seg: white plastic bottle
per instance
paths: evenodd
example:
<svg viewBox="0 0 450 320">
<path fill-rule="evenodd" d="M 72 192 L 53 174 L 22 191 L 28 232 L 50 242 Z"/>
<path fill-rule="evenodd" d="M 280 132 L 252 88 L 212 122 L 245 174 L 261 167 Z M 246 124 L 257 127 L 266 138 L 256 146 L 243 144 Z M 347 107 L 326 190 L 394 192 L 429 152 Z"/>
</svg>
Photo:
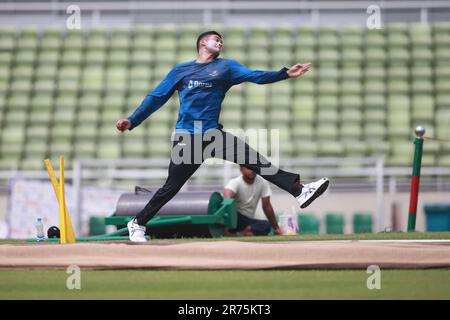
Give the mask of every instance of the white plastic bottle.
<svg viewBox="0 0 450 320">
<path fill-rule="evenodd" d="M 38 242 L 45 241 L 44 225 L 43 224 L 42 218 L 37 218 L 36 225 L 35 223 L 37 235 L 36 236 L 36 241 Z"/>
</svg>

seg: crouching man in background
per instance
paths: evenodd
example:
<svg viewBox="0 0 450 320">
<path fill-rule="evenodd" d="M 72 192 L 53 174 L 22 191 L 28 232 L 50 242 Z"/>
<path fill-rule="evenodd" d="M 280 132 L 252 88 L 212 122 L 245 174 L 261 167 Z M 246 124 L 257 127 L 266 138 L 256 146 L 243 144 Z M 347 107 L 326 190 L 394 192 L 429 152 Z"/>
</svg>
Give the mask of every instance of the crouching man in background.
<svg viewBox="0 0 450 320">
<path fill-rule="evenodd" d="M 234 198 L 236 202 L 238 221 L 236 229 L 230 229 L 225 231 L 225 236 L 236 236 L 267 235 L 272 227 L 275 235 L 281 235 L 282 233 L 275 217 L 273 208 L 270 201 L 271 191 L 269 183 L 253 171 L 241 165 L 240 168 L 241 175 L 229 181 L 223 192 L 224 198 Z M 255 219 L 256 208 L 260 198 L 262 202 L 262 208 L 268 220 L 263 220 Z"/>
</svg>

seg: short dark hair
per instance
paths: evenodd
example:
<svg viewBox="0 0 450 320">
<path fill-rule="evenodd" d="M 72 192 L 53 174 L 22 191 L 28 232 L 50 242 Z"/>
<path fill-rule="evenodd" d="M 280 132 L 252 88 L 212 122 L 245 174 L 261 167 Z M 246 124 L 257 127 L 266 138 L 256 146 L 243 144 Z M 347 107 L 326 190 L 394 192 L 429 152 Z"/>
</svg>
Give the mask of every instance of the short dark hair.
<svg viewBox="0 0 450 320">
<path fill-rule="evenodd" d="M 212 31 L 207 31 L 203 33 L 198 36 L 196 44 L 197 50 L 198 53 L 199 49 L 200 41 L 205 37 L 209 35 L 216 35 L 222 38 L 222 37 L 218 32 L 211 30 Z"/>
</svg>

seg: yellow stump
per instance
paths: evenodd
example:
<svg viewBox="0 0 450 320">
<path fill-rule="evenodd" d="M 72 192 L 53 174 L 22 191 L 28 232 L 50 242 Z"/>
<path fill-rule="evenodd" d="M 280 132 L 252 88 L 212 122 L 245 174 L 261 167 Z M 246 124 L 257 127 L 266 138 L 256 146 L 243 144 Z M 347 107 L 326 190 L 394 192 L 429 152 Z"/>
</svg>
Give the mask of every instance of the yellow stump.
<svg viewBox="0 0 450 320">
<path fill-rule="evenodd" d="M 66 204 L 65 200 L 64 181 L 64 157 L 60 155 L 60 179 L 59 184 L 55 175 L 54 170 L 49 159 L 44 160 L 56 197 L 59 204 L 60 212 L 59 210 L 60 222 L 60 244 L 69 243 L 75 243 L 75 236 Z"/>
</svg>

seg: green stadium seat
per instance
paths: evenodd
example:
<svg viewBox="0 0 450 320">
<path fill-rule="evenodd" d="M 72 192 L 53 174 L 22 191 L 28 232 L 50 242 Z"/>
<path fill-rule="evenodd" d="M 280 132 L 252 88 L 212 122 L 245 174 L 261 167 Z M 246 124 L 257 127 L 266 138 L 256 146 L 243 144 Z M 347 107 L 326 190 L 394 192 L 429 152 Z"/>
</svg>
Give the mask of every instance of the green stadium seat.
<svg viewBox="0 0 450 320">
<path fill-rule="evenodd" d="M 362 68 L 356 67 L 345 67 L 340 70 L 341 79 L 344 81 L 347 81 L 358 80 L 362 78 L 363 73 Z"/>
<path fill-rule="evenodd" d="M 359 107 L 355 107 L 349 106 L 344 105 L 340 115 L 342 124 L 343 123 L 359 123 L 362 121 L 363 117 L 362 118 L 363 113 Z"/>
<path fill-rule="evenodd" d="M 330 49 L 328 48 L 323 48 L 318 51 L 318 56 L 319 64 L 321 64 L 325 62 L 336 62 L 341 58 L 340 55 L 339 51 Z"/>
<path fill-rule="evenodd" d="M 226 125 L 230 122 L 232 122 L 236 123 L 241 121 L 242 119 L 242 114 L 240 110 L 232 109 L 226 109 L 222 111 L 221 116 L 221 121 L 223 121 L 223 124 Z"/>
<path fill-rule="evenodd" d="M 63 39 L 62 38 L 59 30 L 56 30 L 56 33 L 48 32 L 50 31 L 45 31 L 42 37 L 40 44 L 41 48 L 57 50 L 61 47 L 63 43 Z"/>
<path fill-rule="evenodd" d="M 68 30 L 64 38 L 64 48 L 70 50 L 74 49 L 79 50 L 83 48 L 85 44 L 85 36 L 83 31 L 81 30 L 73 29 L 69 31 Z"/>
<path fill-rule="evenodd" d="M 78 104 L 81 109 L 95 109 L 99 110 L 102 104 L 101 101 L 101 97 L 100 94 L 94 93 L 86 93 L 86 94 L 80 97 L 79 102 Z"/>
<path fill-rule="evenodd" d="M 23 125 L 27 122 L 28 118 L 28 114 L 26 111 L 22 110 L 11 110 L 6 114 L 5 118 L 5 122 L 12 125 Z"/>
<path fill-rule="evenodd" d="M 295 61 L 298 61 L 302 63 L 307 62 L 312 63 L 314 66 L 318 57 L 316 55 L 315 50 L 307 46 L 299 46 L 301 47 L 297 47 L 294 51 L 294 57 Z M 314 70 L 312 68 L 310 72 Z"/>
<path fill-rule="evenodd" d="M 411 43 L 415 46 L 428 46 L 432 45 L 432 30 L 430 26 L 428 25 L 420 24 L 414 25 L 414 24 L 410 26 L 409 30 L 409 34 L 411 41 Z"/>
<path fill-rule="evenodd" d="M 421 121 L 423 120 L 428 121 L 432 121 L 434 118 L 434 100 L 432 96 L 428 95 L 417 95 L 413 97 L 412 102 L 412 116 L 413 120 L 417 121 Z"/>
<path fill-rule="evenodd" d="M 298 81 L 294 83 L 294 88 L 295 94 L 299 96 L 299 98 L 305 97 L 306 96 L 310 96 L 314 95 L 316 89 L 315 84 L 314 82 L 310 81 L 305 81 L 309 78 L 305 78 L 304 81 Z"/>
<path fill-rule="evenodd" d="M 28 79 L 25 78 L 21 79 L 17 79 L 13 80 L 10 84 L 9 89 L 13 94 L 21 94 L 19 93 L 25 94 L 30 92 L 32 88 L 32 83 L 31 79 Z"/>
<path fill-rule="evenodd" d="M 142 69 L 142 67 L 146 65 L 150 65 L 153 61 L 154 60 L 154 56 L 153 52 L 147 49 L 148 50 L 141 49 L 137 49 L 131 52 L 130 60 L 130 63 L 134 65 L 141 65 L 135 69 Z"/>
<path fill-rule="evenodd" d="M 409 94 L 410 90 L 410 88 L 409 81 L 407 80 L 394 79 L 390 79 L 389 81 L 388 79 L 387 89 L 389 93 L 394 94 Z"/>
<path fill-rule="evenodd" d="M 368 64 L 373 63 L 377 63 L 384 62 L 387 58 L 386 52 L 383 48 L 379 47 L 367 47 L 365 53 L 365 60 Z"/>
<path fill-rule="evenodd" d="M 417 80 L 431 80 L 433 76 L 433 69 L 430 64 L 426 66 L 420 65 L 414 65 L 412 69 L 411 68 L 411 73 L 412 79 Z"/>
<path fill-rule="evenodd" d="M 367 78 L 364 84 L 365 93 L 370 95 L 373 96 L 380 96 L 384 95 L 385 91 L 386 91 L 385 82 L 381 80 L 377 79 L 373 79 L 369 78 L 368 80 Z"/>
<path fill-rule="evenodd" d="M 1 146 L 0 151 L 1 156 L 0 159 L 1 160 L 0 165 L 4 167 L 6 169 L 15 169 L 19 166 L 19 162 L 22 155 L 23 147 L 21 144 L 12 144 L 3 142 Z"/>
<path fill-rule="evenodd" d="M 321 141 L 319 144 L 318 150 L 318 154 L 319 156 L 328 157 L 339 157 L 343 156 L 345 151 L 344 146 L 341 142 L 335 141 Z"/>
<path fill-rule="evenodd" d="M 34 76 L 34 71 L 33 66 L 27 65 L 22 65 L 12 69 L 12 75 L 14 79 L 28 79 Z"/>
<path fill-rule="evenodd" d="M 310 140 L 314 138 L 314 131 L 315 133 L 314 127 L 311 123 L 305 122 L 300 124 L 302 125 L 296 125 L 292 132 L 293 137 L 295 140 L 299 140 L 301 141 L 306 140 Z"/>
<path fill-rule="evenodd" d="M 101 142 L 98 144 L 97 157 L 101 159 L 116 159 L 121 157 L 121 148 L 119 143 L 118 142 L 114 142 L 110 141 L 112 142 Z"/>
<path fill-rule="evenodd" d="M 153 140 L 151 138 L 147 145 L 146 149 L 148 150 L 148 155 L 150 158 L 155 157 L 155 158 L 166 157 L 170 155 L 171 145 L 170 146 L 170 141 L 166 140 Z"/>
<path fill-rule="evenodd" d="M 34 82 L 33 87 L 33 89 L 36 94 L 39 94 L 43 92 L 48 92 L 50 93 L 54 91 L 56 86 L 55 85 L 55 81 L 51 79 L 38 79 Z"/>
<path fill-rule="evenodd" d="M 38 39 L 36 36 L 32 36 L 28 37 L 29 36 L 25 37 L 21 37 L 17 39 L 17 47 L 15 47 L 19 50 L 31 50 L 35 51 L 38 46 Z"/>
<path fill-rule="evenodd" d="M 7 121 L 7 124 L 3 127 L 2 132 L 1 138 L 2 144 L 17 144 L 19 145 L 23 143 L 25 139 L 25 129 L 24 127 L 17 124 L 9 124 Z"/>
<path fill-rule="evenodd" d="M 316 135 L 317 139 L 322 140 L 336 140 L 338 136 L 338 129 L 337 124 L 333 124 L 325 122 L 320 122 L 317 124 L 316 131 Z"/>
<path fill-rule="evenodd" d="M 227 28 L 225 33 L 224 35 L 225 39 L 224 43 L 226 47 L 233 48 L 241 48 L 245 46 L 246 42 L 245 27 L 237 25 L 232 25 Z"/>
<path fill-rule="evenodd" d="M 315 103 L 313 98 L 311 97 L 303 97 L 293 102 L 293 113 L 294 119 L 296 123 L 300 122 L 309 122 L 314 121 L 316 112 L 315 111 Z"/>
<path fill-rule="evenodd" d="M 346 61 L 350 61 L 350 60 L 354 63 L 359 63 L 363 60 L 364 56 L 362 50 L 358 48 L 350 47 L 345 48 L 345 46 L 342 51 L 342 60 Z"/>
<path fill-rule="evenodd" d="M 104 30 L 92 30 L 90 34 L 86 40 L 86 47 L 88 50 L 95 49 L 105 49 L 108 47 L 109 43 L 108 36 Z"/>
<path fill-rule="evenodd" d="M 140 140 L 136 139 L 135 140 L 127 142 L 128 143 L 123 144 L 123 155 L 128 158 L 141 158 L 146 157 L 148 147 L 149 147 L 147 144 L 144 140 Z"/>
<path fill-rule="evenodd" d="M 89 50 L 85 52 L 85 61 L 89 66 L 96 65 L 94 66 L 102 65 L 106 62 L 107 52 L 102 50 L 96 49 L 89 49 Z"/>
<path fill-rule="evenodd" d="M 30 122 L 36 124 L 43 124 L 47 125 L 51 122 L 52 116 L 52 109 L 50 108 L 42 108 L 40 109 L 31 109 L 29 117 Z"/>
<path fill-rule="evenodd" d="M 75 129 L 70 125 L 55 121 L 53 127 L 51 127 L 51 132 L 50 134 L 52 143 L 53 142 L 61 141 L 65 141 L 69 142 L 72 138 L 74 134 Z"/>
<path fill-rule="evenodd" d="M 60 55 L 58 51 L 54 50 L 50 50 L 46 49 L 47 50 L 42 50 L 39 54 L 37 58 L 37 62 L 47 67 L 50 65 L 52 65 L 56 67 L 60 59 Z"/>
<path fill-rule="evenodd" d="M 27 95 L 17 94 L 13 95 L 11 95 L 7 103 L 8 106 L 10 110 L 14 112 L 20 111 L 24 111 L 29 108 L 30 101 Z"/>
<path fill-rule="evenodd" d="M 49 146 L 49 157 L 52 158 L 58 159 L 52 163 L 59 163 L 59 155 L 64 155 L 66 159 L 65 160 L 65 161 L 70 159 L 72 157 L 73 153 L 73 145 L 71 145 L 69 141 L 53 141 Z M 66 162 L 65 164 L 66 168 L 68 165 Z"/>
<path fill-rule="evenodd" d="M 46 142 L 49 136 L 49 128 L 48 126 L 40 125 L 35 125 L 37 124 L 27 127 L 26 132 L 26 138 L 27 142 Z"/>
<path fill-rule="evenodd" d="M 438 137 L 449 137 L 450 135 L 450 109 L 442 109 L 437 111 L 435 117 L 436 129 L 436 133 Z"/>
<path fill-rule="evenodd" d="M 106 140 L 117 140 L 120 136 L 120 132 L 116 129 L 115 125 L 116 121 L 120 118 L 117 118 L 113 120 L 115 121 L 110 121 L 108 122 L 103 119 L 102 118 L 103 121 L 100 126 L 98 131 L 98 135 L 99 139 Z"/>
<path fill-rule="evenodd" d="M 47 141 L 43 140 L 39 141 L 27 141 L 25 145 L 24 152 L 26 158 L 36 158 L 41 159 L 45 158 L 47 151 L 48 145 Z"/>
<path fill-rule="evenodd" d="M 338 68 L 319 67 L 317 71 L 317 75 L 320 80 L 337 80 L 340 76 L 340 72 Z"/>
<path fill-rule="evenodd" d="M 77 114 L 77 122 L 79 123 L 86 124 L 90 123 L 91 125 L 95 126 L 98 121 L 100 116 L 97 110 L 82 109 L 84 110 L 80 110 Z"/>
<path fill-rule="evenodd" d="M 317 100 L 317 105 L 319 109 L 323 108 L 328 109 L 337 109 L 339 105 L 339 101 L 337 96 L 335 95 L 322 95 L 324 96 L 319 96 Z"/>
<path fill-rule="evenodd" d="M 81 141 L 91 142 L 95 142 L 96 135 L 98 130 L 97 126 L 93 125 L 90 123 L 86 124 L 84 123 L 80 123 L 75 127 L 74 134 L 75 138 L 81 143 L 83 142 Z"/>
<path fill-rule="evenodd" d="M 45 153 L 43 153 L 41 157 L 36 157 L 36 155 L 32 155 L 31 158 L 24 158 L 20 163 L 20 169 L 23 170 L 29 170 L 33 171 L 38 170 L 45 170 L 45 166 L 43 160 L 44 156 L 45 158 Z"/>
<path fill-rule="evenodd" d="M 381 29 L 374 29 L 370 30 L 366 30 L 364 34 L 364 38 L 365 46 L 372 49 L 373 47 L 382 48 L 386 45 L 386 38 L 383 30 Z"/>
<path fill-rule="evenodd" d="M 90 159 L 95 158 L 96 154 L 97 147 L 95 141 L 87 140 L 88 141 L 82 140 L 80 141 L 76 141 L 73 147 L 74 147 L 74 159 Z"/>
<path fill-rule="evenodd" d="M 339 115 L 338 110 L 334 109 L 319 109 L 317 113 L 317 118 L 318 118 L 320 122 L 326 122 L 337 123 L 339 118 Z"/>
<path fill-rule="evenodd" d="M 356 80 L 346 80 L 341 82 L 341 93 L 344 95 L 357 95 L 362 93 L 363 91 L 363 87 L 360 81 Z"/>
<path fill-rule="evenodd" d="M 44 79 L 46 80 L 50 80 L 54 81 L 55 76 L 57 75 L 59 71 L 57 65 L 55 64 L 47 64 L 44 62 L 36 67 L 35 75 L 36 79 L 37 80 L 35 81 Z"/>
<path fill-rule="evenodd" d="M 368 148 L 369 150 L 367 143 L 364 141 L 353 140 L 343 141 L 345 155 L 348 157 L 366 157 L 368 154 Z"/>
<path fill-rule="evenodd" d="M 265 63 L 267 64 L 270 60 L 270 55 L 268 51 L 266 50 L 261 50 L 261 48 L 251 48 L 248 52 L 248 58 L 251 63 Z M 252 69 L 255 69 L 255 67 L 252 67 Z"/>
<path fill-rule="evenodd" d="M 432 51 L 430 48 L 426 47 L 414 47 L 412 51 L 412 57 L 413 61 L 421 61 L 422 63 L 425 61 L 429 61 L 433 60 L 434 56 Z"/>
<path fill-rule="evenodd" d="M 441 167 L 446 167 L 450 166 L 450 155 L 442 155 L 438 157 L 436 161 L 436 164 Z M 1 162 L 0 164 L 1 166 Z"/>
<path fill-rule="evenodd" d="M 387 75 L 390 80 L 402 80 L 407 81 L 410 75 L 410 69 L 406 66 L 395 66 L 387 69 Z"/>
<path fill-rule="evenodd" d="M 357 123 L 349 123 L 345 122 L 341 124 L 340 131 L 340 136 L 342 140 L 353 140 L 351 141 L 360 140 L 362 137 L 362 130 L 361 126 Z"/>
<path fill-rule="evenodd" d="M 351 111 L 358 110 L 363 106 L 363 102 L 360 95 L 342 95 L 341 98 L 340 103 L 341 107 L 343 110 L 347 109 L 351 109 Z M 344 117 L 343 120 L 345 119 Z"/>
<path fill-rule="evenodd" d="M 340 41 L 341 45 L 345 48 L 347 47 L 351 47 L 356 48 L 362 46 L 363 42 L 363 30 L 360 26 L 356 25 L 345 25 L 340 31 L 340 37 L 341 35 Z"/>
<path fill-rule="evenodd" d="M 279 26 L 273 30 L 273 34 L 271 42 L 272 48 L 272 49 L 276 49 L 279 48 L 284 51 L 286 50 L 290 50 L 292 48 L 293 44 L 293 36 L 291 28 L 288 26 L 285 27 Z"/>
<path fill-rule="evenodd" d="M 297 157 L 306 158 L 315 157 L 317 156 L 318 146 L 317 142 L 308 140 L 299 140 L 301 141 L 296 141 L 294 144 L 294 153 Z"/>
<path fill-rule="evenodd" d="M 434 86 L 432 80 L 428 80 L 424 79 L 420 80 L 421 79 L 413 79 L 411 86 L 411 90 L 416 94 L 427 94 L 434 91 Z"/>
<path fill-rule="evenodd" d="M 16 37 L 13 35 L 0 34 L 0 47 L 5 51 L 11 51 L 11 52 L 15 49 L 16 45 Z"/>
<path fill-rule="evenodd" d="M 435 83 L 435 89 L 438 94 L 450 92 L 450 78 L 444 78 L 438 77 L 440 78 L 436 78 Z"/>
<path fill-rule="evenodd" d="M 122 30 L 116 29 L 118 30 L 113 30 L 110 42 L 110 48 L 113 50 L 119 49 L 120 50 L 127 50 L 131 45 L 131 39 L 129 30 L 125 29 L 120 29 Z"/>
<path fill-rule="evenodd" d="M 130 55 L 128 51 L 129 50 L 123 50 L 116 49 L 118 50 L 111 51 L 108 56 L 107 62 L 110 66 L 112 65 L 125 66 L 129 63 Z M 159 59 L 157 55 L 155 55 L 155 59 L 161 61 L 163 60 Z M 169 53 L 168 56 L 170 55 Z"/>
<path fill-rule="evenodd" d="M 153 37 L 157 32 L 157 30 L 155 26 L 150 24 L 137 24 L 131 31 L 135 37 L 138 36 L 148 36 Z"/>
<path fill-rule="evenodd" d="M 386 102 L 384 94 L 384 89 L 383 91 L 384 86 L 381 86 L 380 83 L 373 83 L 372 85 L 367 88 L 366 88 L 368 92 L 369 93 L 364 96 L 364 104 L 366 109 L 378 109 L 385 110 L 386 106 Z M 377 86 L 379 85 L 383 88 L 378 88 L 380 91 L 377 91 Z"/>
<path fill-rule="evenodd" d="M 269 110 L 269 116 L 268 114 L 271 123 L 274 124 L 287 125 L 291 117 L 291 115 L 290 110 L 284 109 L 278 109 L 274 108 Z"/>
</svg>

